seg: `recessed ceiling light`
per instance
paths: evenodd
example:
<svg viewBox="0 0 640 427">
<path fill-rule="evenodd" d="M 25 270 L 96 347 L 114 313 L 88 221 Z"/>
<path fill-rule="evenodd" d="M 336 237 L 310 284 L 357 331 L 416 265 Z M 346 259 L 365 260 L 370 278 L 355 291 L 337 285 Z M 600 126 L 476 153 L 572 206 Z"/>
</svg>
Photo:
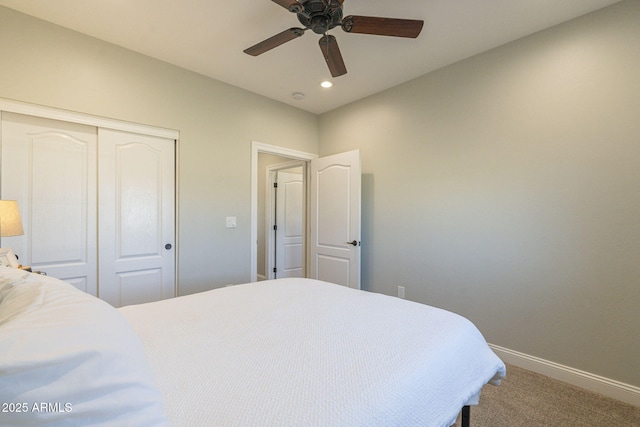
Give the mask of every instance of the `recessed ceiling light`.
<svg viewBox="0 0 640 427">
<path fill-rule="evenodd" d="M 329 81 L 322 81 L 320 85 L 324 88 L 331 88 L 333 85 L 333 83 Z"/>
<path fill-rule="evenodd" d="M 292 96 L 295 100 L 299 101 L 304 99 L 305 97 L 306 96 L 302 93 L 300 92 L 296 92 L 292 94 Z"/>
</svg>

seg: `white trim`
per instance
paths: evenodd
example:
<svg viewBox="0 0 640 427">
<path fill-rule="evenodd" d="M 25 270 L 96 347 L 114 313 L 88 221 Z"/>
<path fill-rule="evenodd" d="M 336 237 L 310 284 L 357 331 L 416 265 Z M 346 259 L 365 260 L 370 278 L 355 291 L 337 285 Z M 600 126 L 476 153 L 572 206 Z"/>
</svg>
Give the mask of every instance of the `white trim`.
<svg viewBox="0 0 640 427">
<path fill-rule="evenodd" d="M 180 271 L 179 272 L 180 264 L 179 260 L 180 252 L 180 234 L 179 230 L 180 218 L 180 199 L 179 195 L 180 181 L 180 148 L 179 131 L 177 131 L 179 138 L 175 138 L 174 150 L 174 160 L 175 164 L 174 166 L 175 174 L 174 179 L 175 183 L 174 192 L 174 245 L 173 243 L 174 251 L 175 274 L 174 283 L 174 294 L 176 297 L 181 296 L 179 283 Z"/>
<path fill-rule="evenodd" d="M 640 406 L 640 387 L 638 387 L 600 376 L 526 354 L 491 344 L 489 344 L 493 351 L 506 363 L 544 375 L 605 396 L 625 402 L 635 406 Z"/>
<path fill-rule="evenodd" d="M 257 152 L 267 153 L 290 158 L 296 160 L 311 160 L 318 157 L 318 154 L 309 153 L 287 148 L 253 141 L 252 144 L 252 150 L 257 150 Z"/>
<path fill-rule="evenodd" d="M 251 271 L 250 281 L 253 282 L 257 281 L 257 222 L 258 214 L 257 210 L 258 200 L 258 157 L 259 153 L 266 153 L 299 160 L 309 161 L 319 156 L 317 154 L 309 153 L 262 143 L 256 141 L 252 141 L 251 148 L 251 241 L 250 271 Z"/>
<path fill-rule="evenodd" d="M 267 176 L 266 179 L 265 197 L 264 204 L 265 208 L 264 217 L 264 226 L 265 232 L 264 243 L 265 247 L 264 254 L 264 260 L 265 264 L 264 275 L 266 281 L 274 278 L 273 268 L 275 267 L 275 250 L 271 250 L 274 239 L 274 235 L 273 226 L 275 222 L 275 214 L 274 209 L 275 207 L 273 202 L 275 190 L 274 185 L 277 175 L 277 170 L 270 170 L 269 166 L 267 166 L 266 171 Z"/>
<path fill-rule="evenodd" d="M 117 130 L 171 139 L 179 140 L 179 131 L 175 130 L 112 119 L 76 112 L 43 106 L 0 98 L 0 111 L 3 111 L 27 115 L 56 120 Z"/>
</svg>

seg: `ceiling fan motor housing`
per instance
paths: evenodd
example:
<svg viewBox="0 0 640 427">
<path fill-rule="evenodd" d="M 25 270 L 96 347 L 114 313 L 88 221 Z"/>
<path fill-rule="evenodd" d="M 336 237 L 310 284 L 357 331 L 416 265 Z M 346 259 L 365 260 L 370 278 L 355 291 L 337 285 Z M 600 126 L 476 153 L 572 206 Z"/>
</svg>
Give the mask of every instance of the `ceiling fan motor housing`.
<svg viewBox="0 0 640 427">
<path fill-rule="evenodd" d="M 335 8 L 327 7 L 327 4 L 325 0 L 308 0 L 299 2 L 304 6 L 304 11 L 297 14 L 298 18 L 302 25 L 318 34 L 324 34 L 329 30 L 341 24 L 343 13 L 341 6 Z"/>
</svg>

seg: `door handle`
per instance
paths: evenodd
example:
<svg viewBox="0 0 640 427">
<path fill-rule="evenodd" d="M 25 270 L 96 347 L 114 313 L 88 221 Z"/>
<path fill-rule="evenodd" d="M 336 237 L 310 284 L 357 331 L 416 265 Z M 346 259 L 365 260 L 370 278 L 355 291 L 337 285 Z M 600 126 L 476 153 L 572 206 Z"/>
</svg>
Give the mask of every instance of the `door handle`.
<svg viewBox="0 0 640 427">
<path fill-rule="evenodd" d="M 346 242 L 346 244 L 354 246 L 358 246 L 358 242 L 355 240 L 351 241 L 353 242 Z"/>
<path fill-rule="evenodd" d="M 172 245 L 170 244 L 166 244 L 165 247 L 166 250 L 170 250 L 172 247 Z"/>
</svg>

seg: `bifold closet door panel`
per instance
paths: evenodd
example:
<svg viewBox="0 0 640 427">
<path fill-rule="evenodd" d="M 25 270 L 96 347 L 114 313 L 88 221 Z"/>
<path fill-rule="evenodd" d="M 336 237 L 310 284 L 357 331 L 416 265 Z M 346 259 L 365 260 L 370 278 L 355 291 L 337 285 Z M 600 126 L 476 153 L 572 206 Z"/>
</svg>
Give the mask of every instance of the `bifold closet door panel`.
<svg viewBox="0 0 640 427">
<path fill-rule="evenodd" d="M 11 247 L 19 257 L 19 262 L 71 283 L 85 292 L 96 295 L 97 291 L 97 226 L 96 201 L 97 153 L 97 128 L 90 126 L 12 113 L 2 112 L 2 135 L 1 198 L 18 200 L 24 231 L 24 236 L 2 238 L 2 245 Z"/>
<path fill-rule="evenodd" d="M 101 128 L 99 132 L 98 156 L 99 220 L 99 297 L 115 306 L 121 306 L 175 297 L 175 140 Z"/>
</svg>

